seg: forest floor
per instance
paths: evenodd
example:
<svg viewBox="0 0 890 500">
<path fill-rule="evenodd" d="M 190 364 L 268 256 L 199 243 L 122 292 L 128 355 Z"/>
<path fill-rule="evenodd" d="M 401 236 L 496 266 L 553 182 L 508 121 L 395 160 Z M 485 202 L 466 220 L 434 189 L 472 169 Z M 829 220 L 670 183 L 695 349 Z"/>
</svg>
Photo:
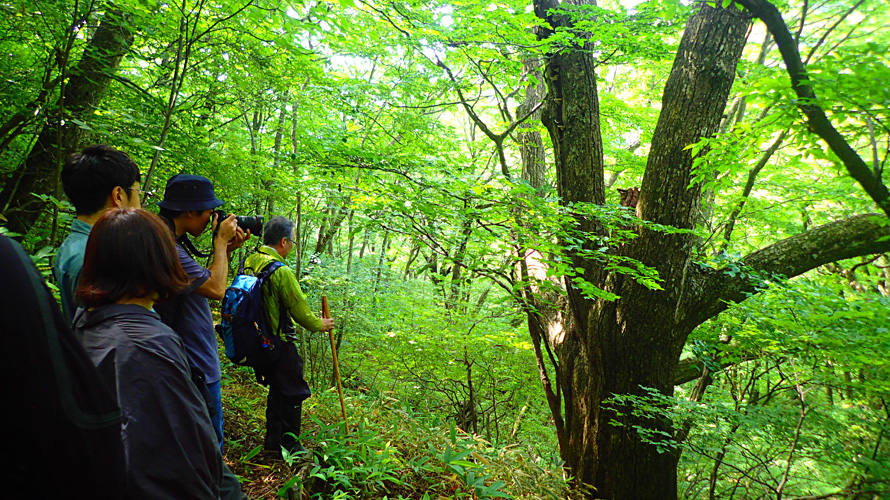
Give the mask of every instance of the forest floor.
<svg viewBox="0 0 890 500">
<path fill-rule="evenodd" d="M 394 398 L 346 391 L 346 408 L 351 423 L 349 433 L 344 433 L 337 390 L 317 391 L 303 406 L 302 444 L 313 453 L 288 461 L 262 450 L 265 433 L 266 388 L 257 383 L 251 369 L 232 365 L 221 354 L 223 360 L 222 387 L 226 443 L 224 459 L 241 480 L 242 490 L 252 499 L 376 499 L 407 500 L 509 498 L 524 499 L 565 498 L 566 491 L 560 468 L 549 465 L 527 446 L 518 444 L 494 448 L 484 440 L 404 407 Z"/>
<path fill-rule="evenodd" d="M 267 389 L 257 383 L 247 370 L 240 370 L 230 366 L 223 375 L 228 379 L 223 386 L 223 399 L 225 434 L 226 438 L 225 461 L 242 482 L 242 490 L 252 499 L 275 499 L 278 491 L 292 475 L 292 468 L 280 458 L 275 458 L 263 452 L 251 453 L 258 447 L 262 448 L 265 432 L 265 422 L 264 415 Z"/>
<path fill-rule="evenodd" d="M 224 369 L 223 400 L 226 442 L 225 461 L 242 482 L 242 490 L 251 500 L 285 498 L 320 498 L 304 490 L 302 496 L 296 491 L 291 491 L 289 496 L 282 490 L 286 484 L 302 471 L 304 476 L 308 469 L 321 463 L 329 466 L 320 459 L 321 451 L 316 441 L 322 430 L 311 416 L 328 420 L 336 417 L 340 410 L 339 406 L 327 408 L 337 404 L 329 395 L 317 395 L 325 401 L 316 401 L 304 407 L 302 433 L 310 437 L 302 439 L 302 443 L 313 455 L 299 457 L 290 464 L 280 457 L 262 450 L 265 433 L 266 388 L 256 382 L 251 371 L 230 365 Z M 402 485 L 387 484 L 387 494 L 361 496 L 365 498 L 420 498 L 449 498 L 439 495 L 423 497 L 423 493 L 413 494 L 414 487 L 408 482 Z M 456 488 L 450 488 L 446 488 L 445 493 L 453 493 Z M 446 478 L 446 483 L 455 483 L 454 479 Z M 323 488 L 323 484 L 316 483 L 316 487 Z"/>
</svg>

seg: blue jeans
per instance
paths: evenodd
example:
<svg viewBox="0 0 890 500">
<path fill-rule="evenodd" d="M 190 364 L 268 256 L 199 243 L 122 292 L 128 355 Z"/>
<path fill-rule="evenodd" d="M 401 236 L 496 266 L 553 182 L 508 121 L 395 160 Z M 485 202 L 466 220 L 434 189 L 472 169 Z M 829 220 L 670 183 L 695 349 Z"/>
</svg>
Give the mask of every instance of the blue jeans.
<svg viewBox="0 0 890 500">
<path fill-rule="evenodd" d="M 216 383 L 206 384 L 207 391 L 202 391 L 209 411 L 211 421 L 218 440 L 221 453 L 223 450 L 224 441 L 223 434 L 223 416 L 221 400 L 221 387 L 218 380 Z"/>
</svg>

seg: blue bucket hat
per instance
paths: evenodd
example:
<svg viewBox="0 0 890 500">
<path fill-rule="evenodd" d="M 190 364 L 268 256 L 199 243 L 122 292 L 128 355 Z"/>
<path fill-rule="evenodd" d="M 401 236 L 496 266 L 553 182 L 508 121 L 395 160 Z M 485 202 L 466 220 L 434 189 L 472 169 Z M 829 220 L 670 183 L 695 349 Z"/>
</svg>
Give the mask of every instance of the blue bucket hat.
<svg viewBox="0 0 890 500">
<path fill-rule="evenodd" d="M 163 200 L 157 203 L 158 207 L 178 211 L 197 211 L 215 208 L 225 203 L 215 197 L 214 187 L 211 181 L 203 176 L 184 174 L 176 174 L 167 181 Z"/>
</svg>

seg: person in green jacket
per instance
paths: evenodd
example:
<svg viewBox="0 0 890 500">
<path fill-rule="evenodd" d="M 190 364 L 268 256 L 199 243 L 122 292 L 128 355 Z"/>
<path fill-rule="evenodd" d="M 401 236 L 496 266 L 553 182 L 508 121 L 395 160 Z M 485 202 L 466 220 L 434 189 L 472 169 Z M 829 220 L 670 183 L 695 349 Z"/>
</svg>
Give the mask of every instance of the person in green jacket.
<svg viewBox="0 0 890 500">
<path fill-rule="evenodd" d="M 300 435 L 302 402 L 312 394 L 303 376 L 303 361 L 295 345 L 296 335 L 293 320 L 311 332 L 328 331 L 334 329 L 334 320 L 329 318 L 319 318 L 310 309 L 293 270 L 285 265 L 274 271 L 263 288 L 263 307 L 266 321 L 270 331 L 282 338 L 282 354 L 275 366 L 266 372 L 257 371 L 258 378 L 269 387 L 266 414 L 266 436 L 263 448 L 273 453 L 280 453 L 282 448 L 292 452 L 306 451 L 296 437 Z M 263 233 L 263 245 L 258 252 L 248 257 L 244 263 L 244 273 L 256 275 L 276 260 L 283 262 L 295 248 L 295 222 L 277 215 L 266 223 Z"/>
</svg>

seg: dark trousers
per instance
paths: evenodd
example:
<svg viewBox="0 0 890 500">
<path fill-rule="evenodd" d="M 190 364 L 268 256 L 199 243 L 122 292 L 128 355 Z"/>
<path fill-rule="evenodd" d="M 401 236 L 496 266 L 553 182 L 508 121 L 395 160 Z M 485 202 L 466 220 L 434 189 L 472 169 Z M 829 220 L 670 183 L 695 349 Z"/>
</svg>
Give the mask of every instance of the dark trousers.
<svg viewBox="0 0 890 500">
<path fill-rule="evenodd" d="M 266 414 L 266 436 L 264 444 L 265 450 L 280 451 L 282 446 L 289 450 L 294 450 L 297 445 L 301 424 L 301 404 L 311 394 L 308 385 L 303 378 L 303 360 L 299 355 L 295 344 L 288 342 L 282 344 L 283 352 L 271 374 L 261 374 L 263 382 L 269 386 Z"/>
<path fill-rule="evenodd" d="M 219 445 L 221 453 L 224 453 L 223 417 L 221 399 L 221 387 L 220 380 L 211 384 L 206 384 L 203 374 L 200 370 L 194 367 L 190 367 L 192 381 L 195 385 L 204 400 L 207 407 L 211 422 L 215 432 Z"/>
<path fill-rule="evenodd" d="M 237 476 L 231 470 L 225 462 L 223 462 L 223 473 L 220 488 L 219 500 L 244 500 L 248 499 L 247 495 L 241 491 L 241 486 Z"/>
<path fill-rule="evenodd" d="M 295 450 L 301 430 L 301 412 L 302 400 L 292 396 L 285 396 L 278 388 L 270 386 L 267 402 L 266 415 L 266 435 L 264 446 L 266 450 L 280 451 L 282 447 L 290 451 Z"/>
</svg>

